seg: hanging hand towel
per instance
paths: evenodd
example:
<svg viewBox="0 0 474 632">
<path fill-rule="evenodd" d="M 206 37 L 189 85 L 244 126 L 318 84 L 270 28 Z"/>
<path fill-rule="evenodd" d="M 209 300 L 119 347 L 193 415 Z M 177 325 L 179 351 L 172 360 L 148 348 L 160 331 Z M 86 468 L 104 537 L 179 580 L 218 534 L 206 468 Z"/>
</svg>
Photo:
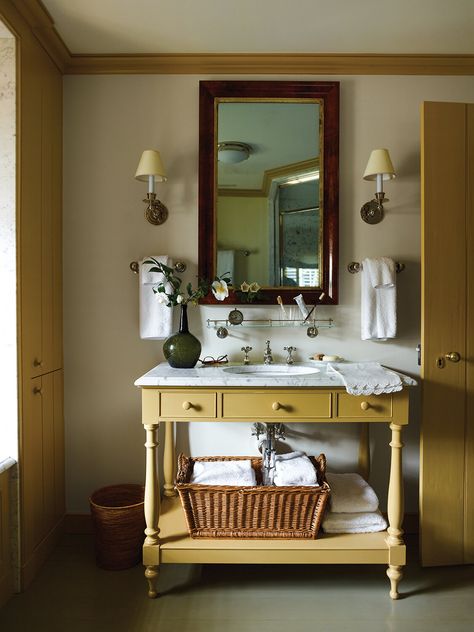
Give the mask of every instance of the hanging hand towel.
<svg viewBox="0 0 474 632">
<path fill-rule="evenodd" d="M 400 376 L 396 373 L 383 367 L 379 363 L 373 362 L 367 362 L 363 363 L 329 363 L 327 369 L 328 372 L 336 372 L 342 379 L 348 393 L 354 395 L 378 395 L 384 393 L 390 393 L 402 390 L 403 386 Z"/>
<path fill-rule="evenodd" d="M 140 322 L 140 338 L 149 340 L 166 339 L 172 334 L 172 325 L 173 309 L 158 301 L 158 296 L 153 291 L 153 287 L 165 279 L 161 273 L 149 272 L 153 264 L 144 264 L 142 260 L 139 267 L 139 300 Z M 172 267 L 172 260 L 167 256 L 153 257 L 163 264 Z M 146 257 L 144 261 L 150 258 Z"/>
<path fill-rule="evenodd" d="M 395 262 L 387 256 L 373 259 L 367 258 L 362 261 L 361 282 L 361 340 L 383 340 L 396 337 L 396 327 L 397 323 L 396 312 L 396 275 Z"/>
<path fill-rule="evenodd" d="M 379 503 L 377 496 L 371 486 L 357 473 L 333 473 L 327 472 L 326 477 L 331 489 L 331 495 L 330 499 L 331 507 L 331 511 L 336 513 L 373 512 L 378 509 Z"/>
<path fill-rule="evenodd" d="M 220 250 L 220 248 L 217 252 L 217 276 L 221 277 L 228 276 L 232 279 L 234 278 L 235 252 L 234 250 Z"/>
</svg>

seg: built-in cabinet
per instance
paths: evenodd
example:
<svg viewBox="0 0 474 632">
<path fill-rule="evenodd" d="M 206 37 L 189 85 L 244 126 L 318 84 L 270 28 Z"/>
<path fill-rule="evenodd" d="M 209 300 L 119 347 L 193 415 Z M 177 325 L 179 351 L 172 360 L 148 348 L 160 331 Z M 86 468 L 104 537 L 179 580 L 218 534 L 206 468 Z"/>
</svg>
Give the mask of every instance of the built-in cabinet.
<svg viewBox="0 0 474 632">
<path fill-rule="evenodd" d="M 10 472 L 7 470 L 0 473 L 0 608 L 13 592 L 13 579 L 11 553 L 10 512 Z"/>
<path fill-rule="evenodd" d="M 474 252 L 472 247 L 474 232 L 474 104 L 428 102 L 423 105 L 422 119 L 422 343 L 423 408 L 421 434 L 420 477 L 420 524 L 422 561 L 424 565 L 474 564 L 474 372 L 473 368 L 474 346 Z"/>
<path fill-rule="evenodd" d="M 18 309 L 20 424 L 19 433 L 20 519 L 20 575 L 23 589 L 28 585 L 54 546 L 59 534 L 65 511 L 64 488 L 64 454 L 62 324 L 62 77 L 60 71 L 36 39 L 31 30 L 13 10 L 5 4 L 5 19 L 17 36 L 18 63 L 17 175 Z"/>
</svg>

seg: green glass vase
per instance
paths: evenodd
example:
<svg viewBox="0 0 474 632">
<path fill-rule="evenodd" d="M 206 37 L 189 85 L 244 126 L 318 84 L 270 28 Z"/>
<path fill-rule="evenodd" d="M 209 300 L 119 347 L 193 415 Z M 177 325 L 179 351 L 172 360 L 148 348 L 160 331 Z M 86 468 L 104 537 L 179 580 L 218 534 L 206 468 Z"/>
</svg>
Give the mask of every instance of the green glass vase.
<svg viewBox="0 0 474 632">
<path fill-rule="evenodd" d="M 174 368 L 193 368 L 196 364 L 201 353 L 201 343 L 194 335 L 190 333 L 188 328 L 187 305 L 182 303 L 181 307 L 179 331 L 166 339 L 163 345 L 163 349 L 164 355 L 170 366 Z"/>
</svg>

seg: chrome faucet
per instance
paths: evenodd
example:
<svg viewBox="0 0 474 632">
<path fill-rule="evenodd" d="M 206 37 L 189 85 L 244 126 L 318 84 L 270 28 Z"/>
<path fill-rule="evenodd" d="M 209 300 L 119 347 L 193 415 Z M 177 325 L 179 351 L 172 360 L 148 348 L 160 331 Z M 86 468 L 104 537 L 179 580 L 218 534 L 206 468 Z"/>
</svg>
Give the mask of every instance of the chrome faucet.
<svg viewBox="0 0 474 632">
<path fill-rule="evenodd" d="M 284 350 L 288 352 L 287 353 L 286 364 L 291 365 L 294 363 L 294 358 L 293 360 L 292 354 L 296 349 L 297 348 L 292 346 L 286 347 L 285 345 Z"/>
<path fill-rule="evenodd" d="M 266 340 L 266 348 L 264 354 L 264 364 L 267 365 L 272 364 L 273 362 L 272 352 L 270 346 L 270 340 Z"/>
<path fill-rule="evenodd" d="M 244 365 L 248 365 L 250 362 L 248 355 L 248 354 L 252 349 L 252 347 L 250 346 L 246 346 L 241 348 L 242 349 L 240 350 L 244 352 L 244 356 L 243 363 Z"/>
</svg>

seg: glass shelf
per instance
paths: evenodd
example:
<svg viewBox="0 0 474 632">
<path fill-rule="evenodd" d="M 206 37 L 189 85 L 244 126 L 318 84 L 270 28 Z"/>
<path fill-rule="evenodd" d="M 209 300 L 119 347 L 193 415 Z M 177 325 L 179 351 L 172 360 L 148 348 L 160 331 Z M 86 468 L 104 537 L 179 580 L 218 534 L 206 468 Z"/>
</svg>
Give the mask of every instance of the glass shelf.
<svg viewBox="0 0 474 632">
<path fill-rule="evenodd" d="M 306 328 L 308 337 L 317 337 L 319 329 L 325 329 L 334 327 L 334 322 L 332 318 L 326 319 L 315 319 L 311 318 L 306 321 L 299 319 L 273 319 L 245 319 L 239 324 L 233 324 L 227 319 L 207 319 L 207 328 L 217 330 L 218 337 L 225 338 L 228 334 L 228 330 L 236 330 L 240 328 Z"/>
</svg>

